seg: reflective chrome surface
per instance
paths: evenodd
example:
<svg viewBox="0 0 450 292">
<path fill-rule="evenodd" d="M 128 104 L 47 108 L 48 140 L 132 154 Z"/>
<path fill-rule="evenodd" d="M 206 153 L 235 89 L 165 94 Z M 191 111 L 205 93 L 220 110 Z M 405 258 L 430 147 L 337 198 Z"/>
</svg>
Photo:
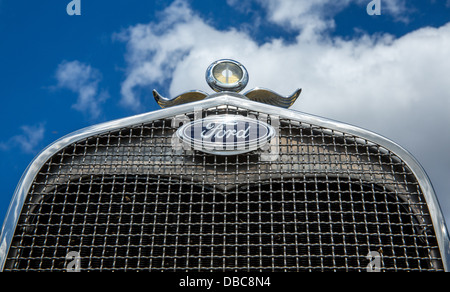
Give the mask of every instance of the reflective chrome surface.
<svg viewBox="0 0 450 292">
<path fill-rule="evenodd" d="M 275 106 L 286 109 L 291 107 L 295 103 L 299 97 L 303 89 L 297 89 L 292 95 L 288 96 L 283 96 L 271 90 L 263 88 L 255 88 L 242 95 L 237 95 L 237 97 L 246 98 L 250 100 Z M 205 92 L 199 91 L 193 91 L 182 94 L 174 98 L 167 98 L 162 96 L 154 89 L 153 94 L 156 101 L 162 108 L 166 108 L 170 107 L 214 97 L 217 94 L 209 95 Z M 227 93 L 231 95 L 234 93 Z"/>
<path fill-rule="evenodd" d="M 244 94 L 247 98 L 254 101 L 263 103 L 283 108 L 290 108 L 296 101 L 299 97 L 303 89 L 297 89 L 292 95 L 288 96 L 282 96 L 275 92 L 271 90 L 263 88 L 256 88 L 249 91 Z"/>
<path fill-rule="evenodd" d="M 206 74 L 206 80 L 208 84 L 214 91 L 219 92 L 226 91 L 235 92 L 239 92 L 243 90 L 247 85 L 249 80 L 249 76 L 247 71 L 245 67 L 240 63 L 236 61 L 228 59 L 224 59 L 215 62 L 208 67 Z"/>
<path fill-rule="evenodd" d="M 255 111 L 293 121 L 292 125 L 288 124 L 286 130 L 291 132 L 290 127 L 294 128 L 294 122 L 310 124 L 317 128 L 322 128 L 332 132 L 336 131 L 361 138 L 383 147 L 401 158 L 402 162 L 391 161 L 392 166 L 405 164 L 417 179 L 429 210 L 432 222 L 434 226 L 439 247 L 445 269 L 448 270 L 449 264 L 449 240 L 446 225 L 432 186 L 425 172 L 416 160 L 408 152 L 398 145 L 383 137 L 373 133 L 356 127 L 314 116 L 295 111 L 282 109 L 249 100 L 236 94 L 222 93 L 205 100 L 168 109 L 110 122 L 82 130 L 69 135 L 51 145 L 38 155 L 26 171 L 19 184 L 9 209 L 2 231 L 0 242 L 0 267 L 3 267 L 23 205 L 36 176 L 47 161 L 59 152 L 71 144 L 93 136 L 136 125 L 148 123 L 155 120 L 178 116 L 183 117 L 185 113 L 200 109 L 209 109 L 215 107 L 229 106 Z M 291 167 L 308 167 L 313 175 L 321 164 L 321 160 L 305 163 L 300 160 L 291 164 Z M 352 160 L 345 164 L 337 165 L 342 172 L 352 172 Z M 275 163 L 269 164 L 271 168 L 281 167 L 280 171 L 288 177 L 290 173 L 287 169 L 283 170 L 282 165 Z M 291 141 L 290 135 L 281 137 L 279 142 L 282 147 Z M 260 176 L 271 175 L 270 168 L 266 172 L 260 169 L 254 174 Z M 244 171 L 238 179 L 244 182 L 249 179 Z M 227 184 L 217 184 L 217 188 L 227 192 Z M 355 158 L 361 157 L 365 153 L 358 154 L 356 147 Z M 372 176 L 379 176 L 378 171 L 374 168 Z M 383 180 L 388 184 L 391 178 L 384 176 Z M 306 150 L 297 145 L 299 153 Z M 117 167 L 123 164 L 127 161 L 118 161 Z M 312 151 L 322 151 L 320 147 L 312 149 Z M 331 176 L 333 168 L 320 171 L 329 171 Z M 323 157 L 332 157 L 337 154 L 330 154 Z M 228 177 L 224 176 L 220 178 L 226 181 Z M 196 167 L 202 168 L 201 162 Z M 327 163 L 323 166 L 328 167 L 330 163 Z M 270 179 L 280 179 L 278 176 Z M 404 193 L 399 188 L 397 192 Z M 284 199 L 280 207 L 284 206 Z M 315 138 L 322 139 L 320 135 Z M 366 167 L 364 162 L 361 167 Z M 128 157 L 124 154 L 123 159 Z M 367 179 L 376 179 L 375 177 Z"/>
<path fill-rule="evenodd" d="M 188 150 L 196 150 L 215 155 L 230 156 L 246 153 L 262 148 L 274 137 L 276 131 L 271 125 L 259 120 L 238 115 L 226 114 L 228 115 L 214 115 L 201 119 L 196 120 L 185 124 L 177 130 L 176 134 Z"/>
<path fill-rule="evenodd" d="M 166 108 L 183 104 L 202 100 L 209 96 L 208 95 L 208 94 L 201 91 L 192 91 L 184 93 L 172 99 L 161 96 L 156 90 L 153 90 L 153 95 L 156 101 L 161 107 L 162 108 Z"/>
<path fill-rule="evenodd" d="M 245 88 L 249 80 L 249 76 L 247 70 L 243 65 L 236 61 L 228 59 L 224 59 L 215 62 L 208 67 L 206 74 L 206 81 L 214 91 L 218 92 L 239 93 Z M 244 94 L 248 99 L 259 102 L 283 108 L 288 108 L 292 106 L 301 94 L 302 89 L 297 89 L 291 96 L 283 96 L 271 90 L 263 88 L 255 88 Z M 187 92 L 173 98 L 167 98 L 162 96 L 155 90 L 153 90 L 153 94 L 156 101 L 162 108 L 166 108 L 178 105 L 202 100 L 209 97 L 207 93 L 200 91 L 193 91 Z"/>
</svg>

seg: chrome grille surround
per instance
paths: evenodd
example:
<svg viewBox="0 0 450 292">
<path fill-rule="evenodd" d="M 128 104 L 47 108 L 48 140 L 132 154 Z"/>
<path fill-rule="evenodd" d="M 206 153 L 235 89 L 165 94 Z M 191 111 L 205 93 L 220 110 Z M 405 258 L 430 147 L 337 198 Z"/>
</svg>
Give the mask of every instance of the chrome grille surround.
<svg viewBox="0 0 450 292">
<path fill-rule="evenodd" d="M 208 271 L 248 270 L 269 271 L 331 270 L 362 271 L 367 265 L 366 255 L 370 250 L 382 253 L 384 271 L 411 270 L 447 270 L 449 249 L 447 229 L 432 187 L 424 171 L 411 155 L 393 142 L 365 130 L 290 110 L 285 110 L 243 99 L 240 95 L 227 93 L 202 101 L 108 123 L 82 130 L 57 141 L 42 152 L 30 166 L 19 184 L 2 231 L 0 246 L 0 263 L 6 270 L 64 270 L 65 256 L 68 251 L 80 251 L 84 268 L 88 270 L 169 270 Z M 233 157 L 219 157 L 192 151 L 174 151 L 169 140 L 178 125 L 171 125 L 171 117 L 189 113 L 192 120 L 194 109 L 202 109 L 208 115 L 220 114 L 263 115 L 269 120 L 279 116 L 280 127 L 277 140 L 281 156 L 275 161 L 261 161 L 261 152 Z"/>
</svg>

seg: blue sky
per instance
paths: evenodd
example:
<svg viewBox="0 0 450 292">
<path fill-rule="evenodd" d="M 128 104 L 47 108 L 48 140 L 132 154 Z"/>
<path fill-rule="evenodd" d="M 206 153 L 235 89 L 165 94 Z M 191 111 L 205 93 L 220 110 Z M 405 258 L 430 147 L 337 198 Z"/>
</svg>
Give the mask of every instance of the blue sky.
<svg viewBox="0 0 450 292">
<path fill-rule="evenodd" d="M 153 88 L 168 96 L 196 89 L 210 92 L 204 80 L 204 71 L 213 60 L 233 57 L 247 66 L 251 80 L 249 88 L 258 86 L 271 88 L 287 95 L 299 87 L 304 88 L 304 95 L 294 107 L 300 110 L 364 127 L 384 135 L 404 146 L 416 156 L 428 172 L 437 191 L 446 216 L 450 219 L 450 159 L 446 147 L 450 142 L 449 132 L 450 88 L 448 78 L 450 66 L 450 0 L 381 0 L 382 14 L 370 17 L 365 10 L 370 0 L 317 1 L 285 0 L 247 0 L 209 1 L 205 0 L 145 1 L 81 0 L 81 16 L 70 16 L 65 12 L 69 0 L 24 1 L 0 0 L 0 74 L 1 122 L 6 126 L 0 136 L 0 218 L 4 218 L 16 185 L 27 166 L 40 150 L 57 139 L 76 130 L 98 123 L 158 109 L 150 94 Z"/>
</svg>

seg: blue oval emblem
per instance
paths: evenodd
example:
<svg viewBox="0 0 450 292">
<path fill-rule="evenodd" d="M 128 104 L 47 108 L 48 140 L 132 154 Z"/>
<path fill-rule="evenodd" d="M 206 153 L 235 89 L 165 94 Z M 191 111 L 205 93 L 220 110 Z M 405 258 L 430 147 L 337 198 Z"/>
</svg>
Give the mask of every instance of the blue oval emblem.
<svg viewBox="0 0 450 292">
<path fill-rule="evenodd" d="M 179 128 L 176 135 L 186 144 L 196 150 L 212 154 L 221 155 L 235 155 L 245 153 L 256 150 L 264 146 L 275 136 L 275 129 L 267 123 L 250 118 L 236 115 L 220 115 L 216 116 L 211 116 L 188 123 Z"/>
</svg>

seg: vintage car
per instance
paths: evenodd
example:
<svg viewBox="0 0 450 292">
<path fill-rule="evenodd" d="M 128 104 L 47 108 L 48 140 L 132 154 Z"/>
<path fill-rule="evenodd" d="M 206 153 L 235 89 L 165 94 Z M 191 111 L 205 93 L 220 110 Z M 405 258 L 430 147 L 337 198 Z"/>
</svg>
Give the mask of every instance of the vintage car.
<svg viewBox="0 0 450 292">
<path fill-rule="evenodd" d="M 418 162 L 399 145 L 377 134 L 352 126 L 290 109 L 301 93 L 298 89 L 290 96 L 282 96 L 268 89 L 256 88 L 242 94 L 250 76 L 244 66 L 235 60 L 224 59 L 213 63 L 207 70 L 206 79 L 215 93 L 192 91 L 167 99 L 154 90 L 155 101 L 164 109 L 86 128 L 62 138 L 43 150 L 29 166 L 18 185 L 1 232 L 0 251 L 0 269 L 4 271 L 249 271 L 263 272 L 291 271 L 447 271 L 449 267 L 449 239 L 445 222 L 430 180 Z"/>
</svg>

